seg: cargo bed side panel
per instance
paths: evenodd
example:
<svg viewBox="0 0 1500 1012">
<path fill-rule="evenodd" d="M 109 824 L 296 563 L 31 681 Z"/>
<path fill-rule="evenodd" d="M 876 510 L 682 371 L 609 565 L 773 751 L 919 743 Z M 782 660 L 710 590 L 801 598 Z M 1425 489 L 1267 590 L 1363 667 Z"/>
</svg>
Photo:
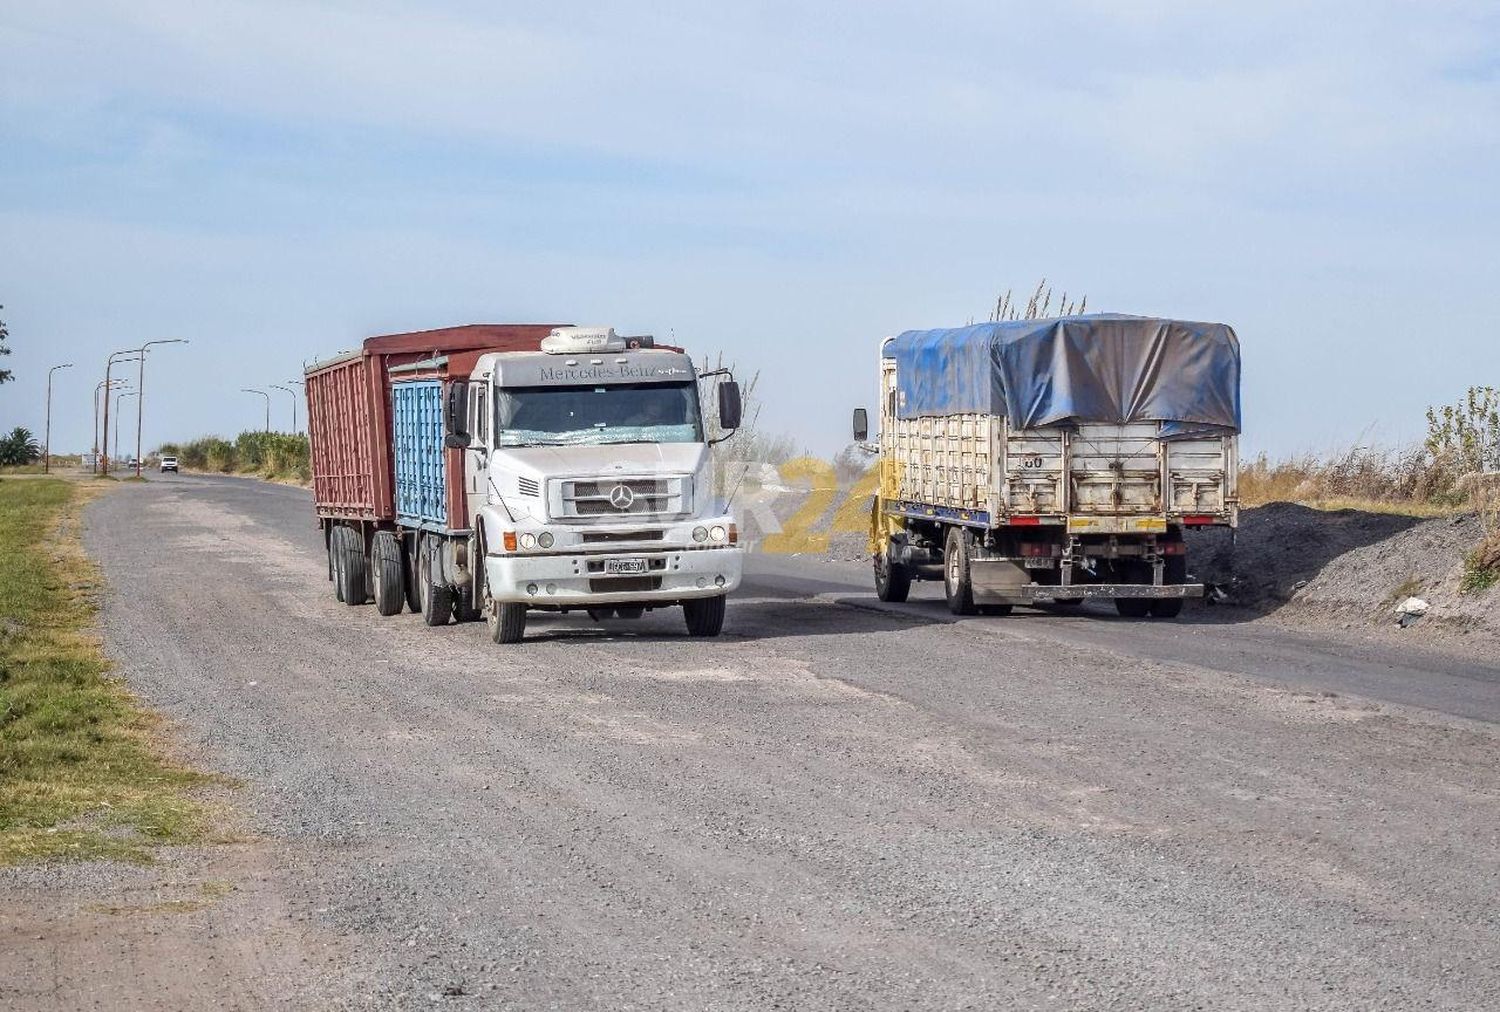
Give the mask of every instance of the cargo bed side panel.
<svg viewBox="0 0 1500 1012">
<path fill-rule="evenodd" d="M 401 525 L 434 529 L 447 529 L 447 507 L 446 454 L 443 444 L 442 385 L 437 379 L 395 383 L 391 385 L 396 519 Z"/>
<path fill-rule="evenodd" d="M 362 356 L 353 356 L 306 375 L 306 387 L 314 501 L 320 515 L 374 518 L 380 515 L 376 469 L 379 465 L 374 452 L 374 421 L 368 361 Z"/>
</svg>

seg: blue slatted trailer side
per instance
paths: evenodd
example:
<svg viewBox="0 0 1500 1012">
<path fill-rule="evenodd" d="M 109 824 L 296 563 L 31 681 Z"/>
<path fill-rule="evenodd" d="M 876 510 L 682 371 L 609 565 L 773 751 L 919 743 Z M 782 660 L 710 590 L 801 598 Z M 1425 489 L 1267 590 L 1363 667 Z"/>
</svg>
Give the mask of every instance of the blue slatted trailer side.
<svg viewBox="0 0 1500 1012">
<path fill-rule="evenodd" d="M 407 528 L 440 531 L 448 530 L 447 494 L 442 407 L 443 403 L 442 383 L 435 378 L 395 382 L 391 384 L 396 518 L 398 523 Z"/>
</svg>

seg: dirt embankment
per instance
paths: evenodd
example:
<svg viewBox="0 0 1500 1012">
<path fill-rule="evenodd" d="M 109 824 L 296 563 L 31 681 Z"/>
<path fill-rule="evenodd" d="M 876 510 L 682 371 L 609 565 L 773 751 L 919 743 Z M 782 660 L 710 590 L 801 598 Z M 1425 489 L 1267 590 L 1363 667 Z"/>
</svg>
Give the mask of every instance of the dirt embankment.
<svg viewBox="0 0 1500 1012">
<path fill-rule="evenodd" d="M 1373 513 L 1351 509 L 1324 511 L 1289 503 L 1277 503 L 1243 511 L 1238 532 L 1214 531 L 1193 535 L 1190 550 L 1198 577 L 1223 585 L 1233 603 L 1303 621 L 1390 626 L 1396 623 L 1395 605 L 1412 595 L 1426 601 L 1430 609 L 1417 625 L 1432 633 L 1500 637 L 1500 597 L 1495 591 L 1463 592 L 1464 559 L 1483 538 L 1482 526 L 1474 514 L 1429 518 Z"/>
</svg>

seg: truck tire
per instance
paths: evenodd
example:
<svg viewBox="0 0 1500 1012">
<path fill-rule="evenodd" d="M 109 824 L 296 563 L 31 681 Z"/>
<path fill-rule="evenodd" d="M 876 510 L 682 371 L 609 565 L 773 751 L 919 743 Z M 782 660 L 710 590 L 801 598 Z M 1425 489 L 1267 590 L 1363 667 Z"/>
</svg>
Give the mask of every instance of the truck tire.
<svg viewBox="0 0 1500 1012">
<path fill-rule="evenodd" d="M 1187 566 L 1185 556 L 1167 556 L 1164 562 L 1163 583 L 1169 585 L 1180 585 L 1186 582 Z M 1181 614 L 1184 604 L 1184 598 L 1167 598 L 1150 601 L 1150 615 L 1155 618 L 1172 619 L 1176 618 Z"/>
<path fill-rule="evenodd" d="M 414 614 L 421 614 L 422 608 L 416 561 L 419 544 L 419 535 L 413 535 L 399 539 L 404 578 L 405 597 L 408 610 Z"/>
<path fill-rule="evenodd" d="M 342 603 L 344 599 L 342 567 L 342 537 L 340 533 L 341 527 L 333 527 L 328 533 L 328 553 L 330 578 L 333 582 L 336 600 Z"/>
<path fill-rule="evenodd" d="M 912 578 L 910 570 L 902 564 L 891 561 L 888 546 L 874 555 L 874 573 L 877 596 L 880 601 L 891 603 L 902 603 L 908 599 Z"/>
<path fill-rule="evenodd" d="M 436 585 L 433 581 L 432 564 L 433 539 L 425 537 L 419 542 L 417 556 L 418 583 L 421 602 L 421 613 L 425 624 L 429 626 L 444 626 L 450 621 L 452 614 L 452 593 L 447 585 Z"/>
<path fill-rule="evenodd" d="M 399 541 L 393 532 L 381 530 L 375 534 L 372 541 L 371 563 L 375 605 L 379 614 L 383 616 L 391 616 L 399 614 L 405 602 L 404 570 Z"/>
<path fill-rule="evenodd" d="M 348 526 L 341 526 L 335 530 L 340 537 L 338 560 L 341 594 L 344 603 L 353 606 L 363 605 L 368 600 L 368 583 L 367 562 L 364 552 L 362 532 Z"/>
<path fill-rule="evenodd" d="M 970 575 L 969 544 L 965 531 L 958 526 L 950 527 L 945 541 L 944 560 L 945 591 L 950 612 L 956 615 L 975 615 L 977 610 L 973 599 Z"/>
<path fill-rule="evenodd" d="M 527 606 L 522 603 L 493 603 L 485 616 L 492 641 L 498 644 L 511 644 L 521 642 L 524 636 L 527 614 Z"/>
<path fill-rule="evenodd" d="M 714 637 L 720 634 L 725 616 L 727 599 L 725 595 L 718 595 L 713 597 L 687 600 L 682 603 L 687 628 L 690 636 L 697 637 Z"/>
</svg>

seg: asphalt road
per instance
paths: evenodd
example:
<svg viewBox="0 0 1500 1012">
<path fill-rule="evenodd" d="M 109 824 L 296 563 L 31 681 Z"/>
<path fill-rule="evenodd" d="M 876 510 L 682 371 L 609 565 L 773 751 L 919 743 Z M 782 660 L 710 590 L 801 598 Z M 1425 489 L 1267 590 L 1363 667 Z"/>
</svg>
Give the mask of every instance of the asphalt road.
<svg viewBox="0 0 1500 1012">
<path fill-rule="evenodd" d="M 134 689 L 165 714 L 194 757 L 243 784 L 229 798 L 242 847 L 235 893 L 168 929 L 174 959 L 133 958 L 107 976 L 73 964 L 123 958 L 76 942 L 47 943 L 53 984 L 27 991 L 23 1008 L 152 1006 L 145 996 L 167 994 L 182 1007 L 741 1009 L 1488 1009 L 1500 1003 L 1500 670 L 1440 656 L 1336 641 L 1230 615 L 1159 624 L 1040 612 L 953 621 L 928 587 L 903 609 L 878 605 L 860 567 L 783 557 L 756 559 L 719 640 L 689 640 L 676 610 L 600 627 L 577 616 L 533 620 L 523 645 L 495 647 L 479 623 L 426 630 L 414 614 L 389 619 L 335 602 L 305 492 L 255 482 L 182 476 L 113 492 L 90 507 L 85 542 L 106 570 L 105 642 Z"/>
</svg>

